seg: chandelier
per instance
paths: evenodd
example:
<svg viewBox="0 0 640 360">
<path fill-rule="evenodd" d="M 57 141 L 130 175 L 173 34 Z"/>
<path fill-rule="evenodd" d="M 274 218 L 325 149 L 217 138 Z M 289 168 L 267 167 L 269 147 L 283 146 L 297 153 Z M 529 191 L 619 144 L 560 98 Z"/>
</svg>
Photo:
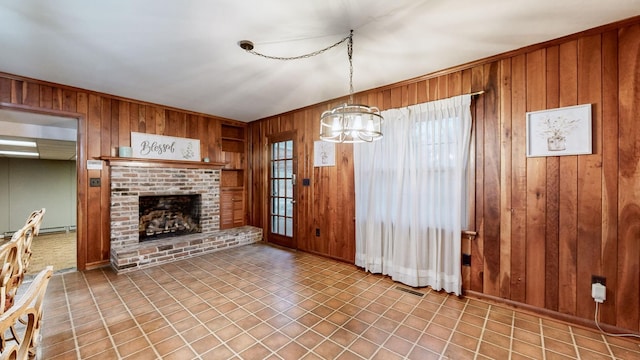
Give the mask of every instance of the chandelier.
<svg viewBox="0 0 640 360">
<path fill-rule="evenodd" d="M 348 143 L 371 142 L 382 138 L 381 125 L 383 119 L 378 108 L 353 103 L 353 30 L 351 30 L 347 45 L 349 65 L 349 102 L 338 106 L 322 113 L 320 121 L 320 139 L 324 141 L 340 143 Z"/>
<path fill-rule="evenodd" d="M 350 143 L 371 142 L 382 138 L 381 126 L 383 119 L 378 108 L 360 104 L 353 104 L 353 29 L 348 36 L 336 43 L 326 48 L 304 55 L 292 57 L 280 57 L 264 55 L 253 50 L 253 43 L 247 40 L 243 40 L 238 43 L 241 48 L 250 53 L 267 58 L 281 60 L 292 60 L 311 57 L 322 53 L 347 41 L 347 49 L 349 64 L 349 102 L 340 105 L 332 109 L 322 113 L 320 119 L 320 139 L 324 141 L 338 143 Z"/>
</svg>

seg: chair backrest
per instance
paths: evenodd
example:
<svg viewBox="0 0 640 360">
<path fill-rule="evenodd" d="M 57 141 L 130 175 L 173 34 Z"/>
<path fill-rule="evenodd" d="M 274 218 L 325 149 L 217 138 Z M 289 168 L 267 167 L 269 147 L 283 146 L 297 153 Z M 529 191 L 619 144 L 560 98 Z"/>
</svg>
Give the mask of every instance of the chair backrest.
<svg viewBox="0 0 640 360">
<path fill-rule="evenodd" d="M 49 266 L 40 272 L 31 283 L 26 291 L 9 310 L 0 315 L 0 348 L 2 352 L 0 356 L 3 359 L 18 359 L 20 360 L 29 359 L 30 353 L 35 354 L 39 343 L 40 322 L 42 317 L 42 307 L 47 286 L 54 270 Z M 17 345 L 7 346 L 7 342 L 5 336 L 13 326 L 16 331 Z M 14 327 L 20 319 L 26 320 L 27 323 L 23 326 L 18 326 Z"/>
<path fill-rule="evenodd" d="M 29 216 L 26 221 L 25 225 L 27 225 L 31 223 L 33 223 L 34 227 L 34 235 L 38 235 L 40 230 L 40 226 L 41 226 L 44 215 L 46 212 L 46 208 L 41 208 L 41 209 L 33 211 Z"/>
<path fill-rule="evenodd" d="M 20 261 L 18 244 L 14 241 L 10 241 L 0 245 L 0 259 L 2 266 L 0 269 L 0 314 L 6 312 L 14 303 L 15 298 L 21 282 L 20 276 L 22 271 L 22 266 Z"/>
<path fill-rule="evenodd" d="M 21 267 L 19 273 L 16 277 L 18 282 L 18 286 L 22 283 L 25 274 L 28 270 L 32 254 L 32 245 L 33 239 L 39 232 L 40 228 L 46 209 L 42 208 L 34 211 L 30 214 L 22 228 L 14 233 L 11 239 L 12 242 L 16 242 L 18 246 L 18 255 Z"/>
</svg>

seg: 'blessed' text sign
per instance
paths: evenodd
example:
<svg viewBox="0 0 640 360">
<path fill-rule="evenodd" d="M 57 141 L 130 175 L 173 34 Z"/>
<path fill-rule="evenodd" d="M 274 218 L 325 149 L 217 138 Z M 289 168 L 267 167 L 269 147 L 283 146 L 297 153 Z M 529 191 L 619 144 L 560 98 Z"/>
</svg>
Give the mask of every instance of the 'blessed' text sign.
<svg viewBox="0 0 640 360">
<path fill-rule="evenodd" d="M 131 132 L 131 141 L 133 157 L 140 158 L 189 161 L 200 161 L 200 140 L 196 139 L 172 137 L 168 136 Z"/>
</svg>

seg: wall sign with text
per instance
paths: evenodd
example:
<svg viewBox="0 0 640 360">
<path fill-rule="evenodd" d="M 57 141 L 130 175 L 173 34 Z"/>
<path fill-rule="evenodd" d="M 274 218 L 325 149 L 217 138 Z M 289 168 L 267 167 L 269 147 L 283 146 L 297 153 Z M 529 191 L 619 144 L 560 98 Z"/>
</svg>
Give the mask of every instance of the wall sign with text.
<svg viewBox="0 0 640 360">
<path fill-rule="evenodd" d="M 132 156 L 136 158 L 160 159 L 169 160 L 196 161 L 200 161 L 200 139 L 181 138 L 159 135 L 131 132 L 131 143 L 133 152 Z"/>
</svg>

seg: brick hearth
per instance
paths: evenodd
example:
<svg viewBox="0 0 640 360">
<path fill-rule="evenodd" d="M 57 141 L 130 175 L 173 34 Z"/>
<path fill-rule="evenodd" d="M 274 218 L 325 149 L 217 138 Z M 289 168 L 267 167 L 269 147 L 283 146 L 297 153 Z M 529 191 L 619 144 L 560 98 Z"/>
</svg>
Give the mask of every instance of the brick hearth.
<svg viewBox="0 0 640 360">
<path fill-rule="evenodd" d="M 110 169 L 111 201 L 111 243 L 110 250 L 112 267 L 119 273 L 127 272 L 222 249 L 253 243 L 262 240 L 262 229 L 248 226 L 224 230 L 219 230 L 219 217 L 220 169 L 143 167 L 112 165 Z M 174 237 L 139 243 L 138 196 L 163 195 L 187 195 L 190 194 L 201 194 L 201 233 Z"/>
</svg>

